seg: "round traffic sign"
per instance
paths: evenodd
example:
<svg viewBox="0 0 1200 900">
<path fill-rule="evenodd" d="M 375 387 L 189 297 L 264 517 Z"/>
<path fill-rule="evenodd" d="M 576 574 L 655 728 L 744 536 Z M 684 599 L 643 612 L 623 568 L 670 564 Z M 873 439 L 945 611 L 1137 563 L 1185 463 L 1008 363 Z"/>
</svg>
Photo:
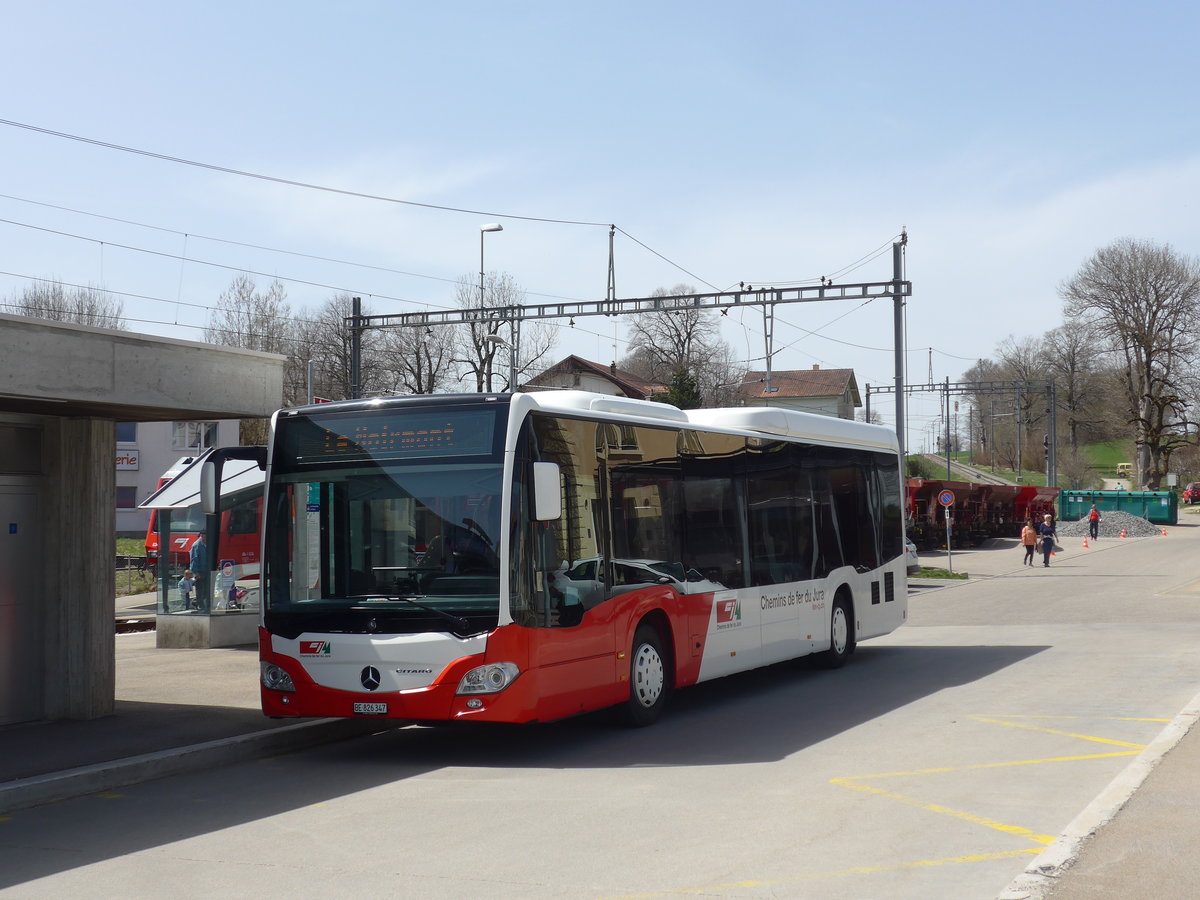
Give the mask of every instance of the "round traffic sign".
<svg viewBox="0 0 1200 900">
<path fill-rule="evenodd" d="M 955 498 L 953 491 L 949 490 L 944 490 L 939 493 L 938 499 L 940 504 L 946 507 L 952 506 L 954 504 Z"/>
</svg>

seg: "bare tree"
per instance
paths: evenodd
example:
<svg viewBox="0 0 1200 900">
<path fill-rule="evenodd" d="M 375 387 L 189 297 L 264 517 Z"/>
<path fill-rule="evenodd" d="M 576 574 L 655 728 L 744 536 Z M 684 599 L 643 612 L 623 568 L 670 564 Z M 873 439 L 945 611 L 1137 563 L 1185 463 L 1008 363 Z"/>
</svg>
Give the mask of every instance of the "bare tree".
<svg viewBox="0 0 1200 900">
<path fill-rule="evenodd" d="M 313 363 L 314 375 L 314 393 L 332 399 L 347 399 L 353 397 L 352 344 L 353 333 L 348 321 L 353 312 L 353 297 L 347 293 L 339 293 L 329 298 L 319 310 L 300 323 L 298 337 Z M 393 386 L 388 375 L 383 353 L 383 332 L 378 329 L 364 329 L 361 333 L 359 374 L 361 396 L 389 392 Z M 368 305 L 360 302 L 360 315 L 372 315 Z"/>
<path fill-rule="evenodd" d="M 1103 394 L 1099 389 L 1102 383 L 1096 334 L 1088 323 L 1077 319 L 1072 319 L 1046 334 L 1044 340 L 1044 355 L 1048 370 L 1053 373 L 1057 386 L 1057 402 L 1065 414 L 1065 428 L 1069 446 L 1072 451 L 1078 451 L 1082 431 L 1084 438 L 1095 438 L 1101 416 L 1099 414 Z"/>
<path fill-rule="evenodd" d="M 455 345 L 454 330 L 446 326 L 424 328 L 418 327 L 391 328 L 383 331 L 382 338 L 383 371 L 381 377 L 393 393 L 428 394 L 441 392 L 452 380 L 451 368 Z"/>
<path fill-rule="evenodd" d="M 1031 337 L 1019 338 L 1009 335 L 996 346 L 1000 366 L 1006 380 L 1028 384 L 1029 388 L 1014 392 L 1016 419 L 1015 427 L 1020 430 L 1021 468 L 1040 468 L 1042 438 L 1033 436 L 1044 434 L 1049 426 L 1049 396 L 1045 389 L 1045 383 L 1054 380 L 1047 362 L 1044 343 L 1041 338 Z"/>
<path fill-rule="evenodd" d="M 473 379 L 477 392 L 491 392 L 498 389 L 510 390 L 509 377 L 513 338 L 509 315 L 499 313 L 459 326 L 457 334 L 453 360 L 460 368 L 459 380 Z M 500 310 L 524 305 L 525 292 L 508 273 L 489 273 L 485 279 L 483 297 L 472 276 L 462 276 L 456 287 L 456 302 L 462 309 L 487 309 Z M 539 320 L 521 324 L 517 342 L 516 370 L 518 383 L 521 375 L 544 366 L 555 343 L 555 330 Z"/>
<path fill-rule="evenodd" d="M 1198 338 L 1195 325 L 1200 307 L 1200 264 L 1194 258 L 1177 254 L 1169 246 L 1123 238 L 1097 251 L 1060 289 L 1066 315 L 1095 323 L 1117 361 L 1127 416 L 1139 448 L 1137 466 L 1139 483 L 1148 489 L 1157 489 L 1172 451 L 1186 444 L 1188 375 L 1197 358 Z"/>
<path fill-rule="evenodd" d="M 745 370 L 738 362 L 730 346 L 721 338 L 718 318 L 714 313 L 692 308 L 683 310 L 645 313 L 629 317 L 629 352 L 620 362 L 621 367 L 644 379 L 659 384 L 669 384 L 677 371 L 681 368 L 692 374 L 706 406 L 730 404 Z M 678 284 L 669 289 L 659 288 L 651 293 L 650 297 L 666 297 L 693 294 L 697 291 L 692 285 Z"/>
<path fill-rule="evenodd" d="M 241 273 L 233 278 L 230 285 L 220 296 L 209 317 L 209 321 L 204 333 L 205 340 L 213 344 L 283 354 L 287 353 L 291 336 L 291 312 L 284 285 L 276 279 L 265 291 L 259 291 L 255 281 L 249 274 Z"/>
<path fill-rule="evenodd" d="M 123 317 L 123 304 L 121 300 L 104 290 L 95 286 L 81 287 L 68 287 L 57 281 L 41 281 L 30 285 L 15 295 L 9 305 L 15 314 L 55 321 L 119 330 L 128 330 L 128 326 Z"/>
<path fill-rule="evenodd" d="M 285 367 L 285 395 L 281 399 L 284 406 L 296 402 L 294 391 L 294 363 L 290 355 L 295 335 L 284 285 L 275 279 L 264 292 L 259 290 L 255 281 L 249 274 L 241 273 L 233 278 L 229 286 L 219 297 L 210 314 L 204 337 L 209 343 L 288 356 L 289 360 Z M 269 421 L 262 418 L 242 419 L 239 425 L 240 440 L 244 444 L 262 444 L 266 442 Z"/>
</svg>

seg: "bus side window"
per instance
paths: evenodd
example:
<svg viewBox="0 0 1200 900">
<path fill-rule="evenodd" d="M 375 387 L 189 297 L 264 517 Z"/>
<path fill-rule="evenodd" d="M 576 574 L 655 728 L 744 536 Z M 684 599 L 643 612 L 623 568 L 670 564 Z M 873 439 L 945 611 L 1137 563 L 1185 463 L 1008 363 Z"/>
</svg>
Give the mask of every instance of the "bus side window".
<svg viewBox="0 0 1200 900">
<path fill-rule="evenodd" d="M 558 464 L 561 478 L 561 517 L 553 522 L 531 522 L 531 561 L 534 574 L 533 599 L 536 624 L 563 627 L 578 625 L 587 610 L 604 600 L 606 590 L 601 578 L 602 564 L 601 528 L 595 519 L 599 491 L 597 479 L 597 426 L 591 422 L 534 415 L 530 417 L 532 446 L 529 458 Z"/>
<path fill-rule="evenodd" d="M 743 587 L 745 583 L 742 568 L 742 533 L 738 500 L 734 480 L 729 477 L 684 477 L 685 515 L 685 563 L 700 572 L 705 579 L 726 588 Z"/>
<path fill-rule="evenodd" d="M 811 502 L 806 476 L 799 476 L 786 470 L 751 475 L 747 480 L 751 554 L 751 583 L 755 585 L 770 585 L 810 579 L 812 573 Z"/>
</svg>

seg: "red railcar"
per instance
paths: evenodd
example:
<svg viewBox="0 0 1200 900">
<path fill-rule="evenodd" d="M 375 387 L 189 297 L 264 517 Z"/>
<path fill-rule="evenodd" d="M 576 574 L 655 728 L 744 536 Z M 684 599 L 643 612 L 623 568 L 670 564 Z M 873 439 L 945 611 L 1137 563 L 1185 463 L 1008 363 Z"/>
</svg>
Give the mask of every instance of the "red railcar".
<svg viewBox="0 0 1200 900">
<path fill-rule="evenodd" d="M 945 546 L 947 532 L 944 508 L 938 499 L 944 491 L 952 491 L 954 498 L 951 514 L 951 542 L 956 547 L 977 546 L 989 537 L 1017 537 L 1026 517 L 1039 521 L 1045 512 L 1054 513 L 1054 505 L 1059 493 L 1059 488 L 1015 485 L 989 485 L 958 481 L 912 478 L 905 480 L 909 522 L 909 536 L 919 549 L 931 549 Z"/>
</svg>

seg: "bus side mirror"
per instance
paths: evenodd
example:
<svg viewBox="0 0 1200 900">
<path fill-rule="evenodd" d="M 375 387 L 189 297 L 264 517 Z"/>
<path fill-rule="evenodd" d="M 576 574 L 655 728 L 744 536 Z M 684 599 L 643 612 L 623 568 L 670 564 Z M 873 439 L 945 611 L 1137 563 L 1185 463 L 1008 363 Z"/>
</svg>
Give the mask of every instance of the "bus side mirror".
<svg viewBox="0 0 1200 900">
<path fill-rule="evenodd" d="M 555 463 L 547 462 L 534 462 L 533 469 L 534 517 L 538 521 L 558 520 L 561 516 L 561 479 L 559 466 Z"/>
</svg>

